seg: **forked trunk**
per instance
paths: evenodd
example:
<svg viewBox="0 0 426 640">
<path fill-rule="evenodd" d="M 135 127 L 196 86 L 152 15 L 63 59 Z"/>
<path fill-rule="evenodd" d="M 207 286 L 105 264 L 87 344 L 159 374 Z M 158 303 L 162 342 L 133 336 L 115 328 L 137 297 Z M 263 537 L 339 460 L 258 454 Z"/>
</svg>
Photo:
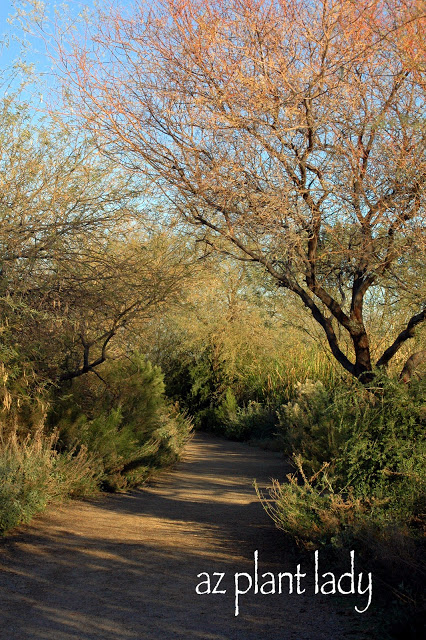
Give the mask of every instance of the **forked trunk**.
<svg viewBox="0 0 426 640">
<path fill-rule="evenodd" d="M 361 380 L 363 382 L 370 382 L 373 376 L 370 352 L 370 347 L 368 337 L 365 331 L 361 331 L 351 336 L 353 342 L 355 354 L 354 376 Z"/>
</svg>

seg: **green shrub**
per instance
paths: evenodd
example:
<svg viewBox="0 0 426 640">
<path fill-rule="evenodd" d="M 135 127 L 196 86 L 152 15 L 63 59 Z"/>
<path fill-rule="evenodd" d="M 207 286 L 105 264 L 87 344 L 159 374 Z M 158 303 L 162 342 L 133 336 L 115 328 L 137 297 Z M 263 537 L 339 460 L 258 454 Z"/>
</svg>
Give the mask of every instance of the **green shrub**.
<svg viewBox="0 0 426 640">
<path fill-rule="evenodd" d="M 336 461 L 336 478 L 342 491 L 349 486 L 357 497 L 366 498 L 373 495 L 380 500 L 385 499 L 389 501 L 392 518 L 398 517 L 402 522 L 420 513 L 424 502 L 426 473 L 424 463 L 426 451 L 424 434 L 425 430 L 425 419 L 423 399 L 424 385 L 419 381 L 409 387 L 400 383 L 396 380 L 383 378 L 377 380 L 377 386 L 367 391 L 358 385 L 350 396 L 337 394 L 334 409 L 335 421 L 340 416 L 339 430 L 345 437 L 341 452 Z"/>
<path fill-rule="evenodd" d="M 308 478 L 305 473 L 301 455 L 295 455 L 294 459 L 297 470 L 296 474 L 287 475 L 288 482 L 283 485 L 274 480 L 267 499 L 256 489 L 265 509 L 274 521 L 277 527 L 289 534 L 296 540 L 308 548 L 315 548 L 319 545 L 332 545 L 338 547 L 343 546 L 350 541 L 351 545 L 367 521 L 367 517 L 371 510 L 380 506 L 377 500 L 367 500 L 363 501 L 349 493 L 345 495 L 339 492 L 335 492 L 329 472 L 329 466 L 326 462 L 315 474 Z"/>
<path fill-rule="evenodd" d="M 277 413 L 278 417 L 278 432 L 281 436 L 285 452 L 289 454 L 297 453 L 303 455 L 304 465 L 312 472 L 317 471 L 325 461 L 330 461 L 336 453 L 341 440 L 335 421 L 335 416 L 329 411 L 333 401 L 331 392 L 325 388 L 321 381 L 314 381 L 307 379 L 304 383 L 298 382 L 294 385 L 293 400 L 280 407 Z"/>
<path fill-rule="evenodd" d="M 386 602 L 394 601 L 390 617 L 386 607 L 386 618 L 383 622 L 387 629 L 382 637 L 423 637 L 415 634 L 423 627 L 421 620 L 424 616 L 424 592 L 422 588 L 425 570 L 424 555 L 424 504 L 412 499 L 413 495 L 419 497 L 424 490 L 425 471 L 419 476 L 406 478 L 396 495 L 391 490 L 386 498 L 382 484 L 377 495 L 356 496 L 356 489 L 348 488 L 344 491 L 339 487 L 330 465 L 326 464 L 309 478 L 305 475 L 302 456 L 294 456 L 297 473 L 288 475 L 288 482 L 283 484 L 274 481 L 266 497 L 255 487 L 265 509 L 279 528 L 287 533 L 306 548 L 313 549 L 323 545 L 336 552 L 340 549 L 356 549 L 362 560 L 380 580 L 381 590 L 385 587 Z M 392 635 L 400 627 L 400 635 Z"/>
<path fill-rule="evenodd" d="M 324 461 L 329 464 L 329 473 L 336 491 L 346 492 L 350 491 L 355 498 L 384 500 L 393 505 L 389 507 L 390 518 L 397 515 L 402 520 L 413 517 L 421 511 L 425 489 L 424 461 L 425 457 L 423 386 L 419 381 L 409 387 L 396 380 L 377 375 L 373 387 L 367 389 L 356 381 L 328 392 L 321 383 L 308 382 L 296 385 L 296 396 L 294 401 L 282 406 L 279 412 L 279 425 L 281 436 L 288 451 L 302 455 L 304 468 L 311 474 L 322 467 Z"/>
<path fill-rule="evenodd" d="M 99 489 L 122 490 L 140 484 L 157 469 L 167 466 L 176 461 L 193 427 L 188 417 L 166 399 L 162 374 L 158 367 L 154 367 L 137 353 L 124 362 L 110 362 L 103 369 L 104 382 L 94 375 L 77 380 L 70 388 L 53 398 L 49 418 L 51 437 L 45 436 L 41 427 L 31 436 L 19 439 L 18 430 L 13 431 L 10 426 L 0 434 L 0 534 L 19 524 L 27 522 L 50 503 L 70 497 L 83 497 L 94 495 Z"/>
<path fill-rule="evenodd" d="M 336 546 L 359 544 L 365 550 L 374 550 L 374 558 L 384 563 L 392 541 L 412 540 L 410 548 L 417 549 L 425 514 L 426 472 L 424 461 L 426 457 L 425 436 L 424 383 L 416 381 L 409 386 L 402 384 L 397 380 L 378 375 L 368 389 L 355 381 L 328 393 L 320 385 L 300 386 L 295 402 L 287 404 L 280 411 L 280 424 L 283 436 L 297 453 L 294 458 L 298 472 L 290 477 L 288 483 L 280 485 L 275 483 L 271 491 L 270 502 L 263 503 L 278 526 L 306 545 L 321 544 Z M 419 564 L 409 556 L 411 551 L 406 554 L 399 542 L 395 542 L 395 548 L 400 548 L 406 566 Z"/>
<path fill-rule="evenodd" d="M 295 382 L 314 376 L 322 380 L 325 387 L 329 387 L 336 377 L 336 369 L 324 351 L 306 341 L 300 339 L 300 334 L 294 333 L 295 343 L 290 347 L 290 340 L 284 345 L 272 339 L 271 319 L 262 315 L 265 331 L 260 330 L 260 325 L 252 332 L 241 334 L 241 325 L 227 322 L 218 329 L 203 324 L 203 330 L 209 332 L 201 339 L 199 335 L 195 343 L 186 344 L 187 330 L 176 334 L 174 343 L 167 342 L 162 354 L 155 354 L 165 373 L 167 393 L 185 407 L 193 417 L 195 426 L 234 439 L 270 439 L 277 430 L 278 419 L 276 413 L 282 404 L 292 399 Z"/>
<path fill-rule="evenodd" d="M 264 404 L 254 401 L 250 401 L 243 407 L 238 406 L 235 396 L 229 387 L 222 402 L 216 411 L 215 416 L 216 420 L 220 425 L 220 432 L 228 438 L 236 440 L 244 440 L 256 438 L 261 439 L 269 437 L 274 433 L 276 424 L 276 410 L 268 404 Z"/>
<path fill-rule="evenodd" d="M 56 400 L 49 418 L 51 424 L 59 433 L 59 446 L 62 451 L 69 451 L 84 446 L 96 462 L 101 474 L 103 488 L 110 490 L 123 490 L 141 483 L 156 469 L 169 465 L 176 460 L 192 429 L 191 421 L 166 399 L 164 388 L 163 376 L 159 367 L 153 366 L 136 352 L 124 361 L 109 361 L 102 371 L 103 381 L 94 376 L 81 380 L 74 381 L 70 389 Z"/>
</svg>

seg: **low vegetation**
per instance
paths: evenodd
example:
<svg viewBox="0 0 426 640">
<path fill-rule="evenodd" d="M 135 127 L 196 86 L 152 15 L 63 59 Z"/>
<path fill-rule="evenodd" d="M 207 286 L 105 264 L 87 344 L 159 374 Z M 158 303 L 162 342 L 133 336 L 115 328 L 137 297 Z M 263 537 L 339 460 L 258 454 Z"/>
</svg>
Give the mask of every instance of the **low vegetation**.
<svg viewBox="0 0 426 640">
<path fill-rule="evenodd" d="M 274 483 L 268 495 L 258 495 L 277 526 L 307 549 L 323 547 L 336 553 L 341 549 L 357 549 L 365 564 L 373 568 L 376 576 L 381 579 L 395 601 L 393 614 L 387 617 L 386 624 L 392 628 L 401 625 L 406 637 L 416 637 L 424 605 L 421 586 L 425 569 L 424 558 L 424 536 L 426 505 L 426 454 L 424 396 L 424 383 L 418 380 L 406 387 L 396 379 L 378 374 L 373 385 L 366 387 L 356 382 L 327 391 L 320 382 L 297 385 L 295 400 L 284 405 L 279 412 L 279 435 L 287 452 L 293 456 L 295 471 L 284 484 Z"/>
<path fill-rule="evenodd" d="M 27 522 L 50 503 L 70 498 L 81 498 L 93 496 L 101 490 L 120 491 L 138 486 L 158 470 L 169 466 L 178 459 L 182 448 L 190 435 L 192 428 L 190 419 L 165 397 L 163 377 L 159 369 L 136 353 L 124 361 L 109 363 L 102 372 L 104 377 L 102 381 L 96 376 L 74 382 L 51 396 L 46 418 L 36 431 L 23 438 L 15 431 L 3 436 L 0 453 L 0 534 L 19 524 Z"/>
</svg>

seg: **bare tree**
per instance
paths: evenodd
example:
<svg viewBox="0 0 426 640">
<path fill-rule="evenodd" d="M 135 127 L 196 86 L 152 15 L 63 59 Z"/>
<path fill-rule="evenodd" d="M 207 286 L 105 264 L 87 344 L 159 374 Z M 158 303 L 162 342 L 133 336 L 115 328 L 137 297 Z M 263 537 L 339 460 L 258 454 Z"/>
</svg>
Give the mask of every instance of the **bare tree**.
<svg viewBox="0 0 426 640">
<path fill-rule="evenodd" d="M 333 355 L 348 373 L 368 380 L 374 367 L 373 349 L 365 320 L 365 307 L 389 290 L 395 296 L 405 295 L 406 323 L 374 362 L 384 368 L 426 317 L 422 301 L 421 272 L 413 275 L 413 264 L 422 267 L 425 176 L 424 72 L 425 30 L 424 2 L 413 0 L 320 0 L 163 0 L 152 6 L 137 1 L 130 15 L 113 7 L 99 15 L 98 27 L 86 30 L 86 39 L 65 40 L 58 30 L 56 38 L 68 98 L 96 139 L 102 151 L 137 173 L 151 176 L 171 208 L 178 211 L 209 246 L 240 259 L 260 263 L 277 284 L 297 295 L 324 331 Z"/>
</svg>

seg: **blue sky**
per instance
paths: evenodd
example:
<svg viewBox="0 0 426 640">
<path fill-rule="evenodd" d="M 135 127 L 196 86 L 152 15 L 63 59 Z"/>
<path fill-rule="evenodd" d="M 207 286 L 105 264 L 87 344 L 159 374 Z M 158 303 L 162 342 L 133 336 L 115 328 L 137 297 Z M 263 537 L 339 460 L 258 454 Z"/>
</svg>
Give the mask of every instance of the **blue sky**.
<svg viewBox="0 0 426 640">
<path fill-rule="evenodd" d="M 6 21 L 16 13 L 12 0 L 0 0 L 0 38 L 2 41 L 6 35 L 9 45 L 1 50 L 0 57 L 0 70 L 7 68 L 20 56 L 21 46 L 17 39 L 23 39 L 31 45 L 26 51 L 25 58 L 26 62 L 31 63 L 35 65 L 36 72 L 44 74 L 43 82 L 48 81 L 45 74 L 49 74 L 51 63 L 44 52 L 44 46 L 42 42 L 30 37 L 23 32 L 16 23 L 11 25 Z M 54 9 L 65 5 L 72 16 L 77 16 L 83 7 L 87 6 L 92 7 L 96 0 L 69 0 L 66 4 L 56 0 L 44 0 L 43 4 L 45 5 L 48 16 L 53 14 Z M 20 1 L 25 4 L 25 0 Z"/>
<path fill-rule="evenodd" d="M 11 37 L 14 31 L 12 27 L 7 23 L 7 19 L 14 13 L 14 10 L 10 0 L 0 0 L 0 35 L 1 39 L 8 33 L 10 41 L 10 46 L 1 52 L 0 65 L 3 69 L 19 52 L 19 48 L 15 46 Z"/>
<path fill-rule="evenodd" d="M 12 8 L 10 0 L 1 0 L 0 3 L 0 20 L 2 25 L 2 29 L 3 29 L 3 25 L 8 15 L 12 10 Z"/>
</svg>

